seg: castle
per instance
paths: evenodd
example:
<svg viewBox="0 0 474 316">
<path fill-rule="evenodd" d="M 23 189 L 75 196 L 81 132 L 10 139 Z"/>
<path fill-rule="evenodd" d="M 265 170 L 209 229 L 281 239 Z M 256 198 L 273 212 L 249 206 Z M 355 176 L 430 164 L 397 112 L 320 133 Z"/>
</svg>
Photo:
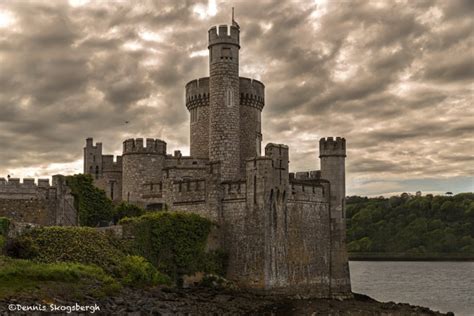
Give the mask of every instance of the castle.
<svg viewBox="0 0 474 316">
<path fill-rule="evenodd" d="M 240 28 L 234 24 L 209 28 L 208 32 L 209 76 L 193 80 L 185 84 L 186 106 L 190 114 L 190 156 L 182 156 L 180 150 L 168 155 L 165 141 L 158 139 L 128 139 L 123 142 L 123 155 L 115 158 L 111 155 L 103 155 L 101 143 L 94 143 L 92 138 L 87 138 L 84 150 L 84 173 L 92 174 L 96 186 L 101 187 L 114 202 L 125 201 L 156 211 L 167 209 L 198 213 L 218 223 L 219 244 L 230 254 L 227 278 L 246 288 L 261 289 L 277 293 L 308 295 L 319 297 L 350 297 L 351 290 L 345 239 L 345 169 L 346 143 L 344 138 L 322 138 L 319 143 L 321 171 L 289 173 L 289 149 L 286 145 L 269 143 L 262 154 L 261 114 L 265 104 L 265 87 L 262 82 L 239 76 Z"/>
</svg>

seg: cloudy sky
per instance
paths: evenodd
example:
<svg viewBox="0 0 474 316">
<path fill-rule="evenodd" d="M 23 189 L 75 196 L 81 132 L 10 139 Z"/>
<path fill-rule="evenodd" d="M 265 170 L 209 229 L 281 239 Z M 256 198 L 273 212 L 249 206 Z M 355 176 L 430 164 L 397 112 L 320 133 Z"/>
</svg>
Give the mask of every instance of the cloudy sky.
<svg viewBox="0 0 474 316">
<path fill-rule="evenodd" d="M 0 176 L 35 177 L 82 172 L 82 149 L 87 136 L 103 142 L 106 153 L 120 154 L 122 140 L 131 137 L 155 137 L 167 140 L 169 151 L 180 149 L 185 153 L 189 152 L 189 116 L 184 104 L 184 85 L 189 80 L 208 75 L 207 31 L 210 26 L 230 22 L 231 6 L 236 6 L 236 18 L 241 27 L 241 75 L 262 80 L 266 85 L 266 106 L 263 113 L 264 142 L 284 143 L 290 146 L 291 170 L 296 171 L 318 169 L 318 138 L 326 136 L 344 136 L 348 143 L 347 173 L 349 194 L 376 195 L 398 192 L 459 192 L 474 191 L 474 113 L 473 100 L 474 54 L 473 47 L 474 1 L 409 1 L 281 1 L 186 1 L 164 0 L 138 2 L 97 0 L 43 1 L 4 0 L 0 2 Z"/>
</svg>

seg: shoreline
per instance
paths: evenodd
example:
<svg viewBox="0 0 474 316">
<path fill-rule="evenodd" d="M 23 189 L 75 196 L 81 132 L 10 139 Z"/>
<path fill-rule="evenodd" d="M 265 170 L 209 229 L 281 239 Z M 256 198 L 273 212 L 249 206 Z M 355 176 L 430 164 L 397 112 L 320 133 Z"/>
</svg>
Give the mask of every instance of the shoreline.
<svg viewBox="0 0 474 316">
<path fill-rule="evenodd" d="M 435 255 L 437 254 L 429 255 L 410 255 L 403 253 L 349 253 L 348 255 L 349 261 L 417 261 L 436 262 L 440 262 L 444 261 L 449 262 L 457 261 L 462 262 L 474 262 L 474 256 L 458 255 Z"/>
<path fill-rule="evenodd" d="M 317 315 L 343 315 L 364 316 L 389 315 L 394 316 L 417 315 L 454 315 L 450 312 L 446 313 L 434 311 L 427 307 L 412 305 L 406 303 L 380 302 L 364 294 L 353 293 L 354 297 L 349 299 L 310 298 L 306 299 L 272 295 L 259 294 L 237 289 L 192 287 L 187 289 L 167 288 L 137 289 L 125 289 L 116 295 L 96 300 L 87 299 L 78 304 L 83 305 L 96 305 L 100 306 L 99 315 L 140 315 L 144 314 L 169 315 L 253 315 L 284 316 Z M 9 314 L 8 308 L 9 304 L 31 305 L 43 301 L 40 297 L 0 299 L 0 315 Z M 64 306 L 73 305 L 78 301 L 65 298 L 48 298 L 51 303 Z M 83 315 L 80 313 L 54 313 L 54 315 Z M 14 315 L 31 315 L 31 312 L 15 312 Z M 51 314 L 46 311 L 45 315 Z M 38 315 L 43 313 L 33 314 Z"/>
</svg>

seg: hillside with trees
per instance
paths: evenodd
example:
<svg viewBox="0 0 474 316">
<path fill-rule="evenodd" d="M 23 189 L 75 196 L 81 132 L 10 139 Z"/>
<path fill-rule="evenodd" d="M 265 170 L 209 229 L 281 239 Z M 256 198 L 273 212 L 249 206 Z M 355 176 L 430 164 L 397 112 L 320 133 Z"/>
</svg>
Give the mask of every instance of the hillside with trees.
<svg viewBox="0 0 474 316">
<path fill-rule="evenodd" d="M 405 193 L 400 196 L 372 198 L 353 196 L 347 198 L 347 236 L 348 250 L 351 254 L 351 258 L 374 257 L 391 257 L 389 253 L 396 257 L 430 258 L 445 257 L 474 258 L 474 193 L 463 193 L 452 196 L 434 196 L 429 194 L 425 196 L 412 196 Z"/>
</svg>

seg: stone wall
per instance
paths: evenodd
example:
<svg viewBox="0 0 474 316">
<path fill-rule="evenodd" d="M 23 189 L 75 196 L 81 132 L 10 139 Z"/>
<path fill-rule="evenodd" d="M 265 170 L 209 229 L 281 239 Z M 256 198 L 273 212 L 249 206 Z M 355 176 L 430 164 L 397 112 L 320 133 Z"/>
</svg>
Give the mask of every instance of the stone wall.
<svg viewBox="0 0 474 316">
<path fill-rule="evenodd" d="M 124 143 L 122 161 L 123 166 L 122 185 L 122 200 L 129 202 L 134 203 L 145 208 L 148 204 L 162 203 L 162 199 L 161 194 L 154 192 L 159 187 L 162 182 L 162 171 L 165 165 L 166 145 L 164 141 L 157 139 L 146 139 L 146 145 L 145 147 L 142 138 L 126 140 Z"/>
<path fill-rule="evenodd" d="M 22 183 L 19 179 L 12 178 L 7 181 L 3 178 L 0 178 L 0 216 L 4 216 L 16 221 L 48 226 L 53 225 L 77 225 L 77 214 L 74 208 L 74 199 L 70 193 L 70 189 L 66 186 L 64 177 L 57 175 L 53 177 L 53 185 L 51 186 L 48 179 L 39 179 L 37 184 L 31 179 L 24 179 Z"/>
</svg>

